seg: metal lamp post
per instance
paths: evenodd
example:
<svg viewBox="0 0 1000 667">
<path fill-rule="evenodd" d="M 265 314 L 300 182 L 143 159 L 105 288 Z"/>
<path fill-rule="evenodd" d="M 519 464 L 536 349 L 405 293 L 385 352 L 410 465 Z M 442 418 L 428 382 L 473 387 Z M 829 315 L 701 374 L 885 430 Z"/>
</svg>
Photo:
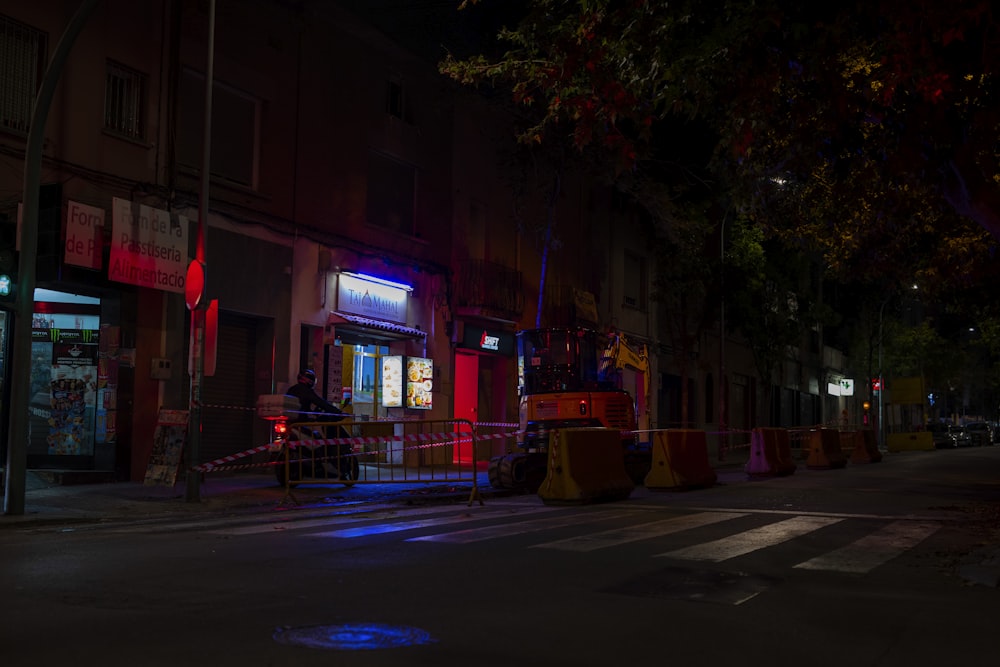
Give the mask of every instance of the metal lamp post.
<svg viewBox="0 0 1000 667">
<path fill-rule="evenodd" d="M 878 365 L 878 444 L 879 448 L 885 448 L 884 414 L 884 389 L 885 391 L 883 372 L 883 321 L 884 309 L 889 300 L 888 298 L 882 302 L 879 312 Z"/>
</svg>

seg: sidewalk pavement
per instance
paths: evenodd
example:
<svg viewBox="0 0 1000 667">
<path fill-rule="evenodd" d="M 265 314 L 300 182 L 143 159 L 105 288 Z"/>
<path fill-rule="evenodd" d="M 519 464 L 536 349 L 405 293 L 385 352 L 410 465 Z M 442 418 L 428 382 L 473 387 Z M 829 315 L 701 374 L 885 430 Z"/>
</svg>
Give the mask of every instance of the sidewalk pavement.
<svg viewBox="0 0 1000 667">
<path fill-rule="evenodd" d="M 196 500 L 187 500 L 187 481 L 181 478 L 171 487 L 160 485 L 147 486 L 140 482 L 117 482 L 62 484 L 51 480 L 49 475 L 29 470 L 26 477 L 25 510 L 21 515 L 0 514 L 0 529 L 41 525 L 141 521 L 174 518 L 235 515 L 256 515 L 339 505 L 378 504 L 424 504 L 428 502 L 468 502 L 474 493 L 471 481 L 451 482 L 446 480 L 426 482 L 359 483 L 351 487 L 340 484 L 298 486 L 289 493 L 275 481 L 274 474 L 255 473 L 205 474 Z M 479 495 L 484 498 L 516 493 L 508 490 L 498 490 L 490 488 L 487 474 L 483 472 L 476 475 Z"/>
<path fill-rule="evenodd" d="M 525 491 L 491 488 L 486 470 L 477 472 L 475 490 L 467 472 L 462 473 L 463 481 L 450 481 L 445 478 L 420 481 L 360 482 L 350 487 L 337 483 L 326 485 L 301 485 L 287 493 L 269 469 L 265 471 L 249 471 L 209 473 L 203 476 L 196 502 L 187 501 L 187 481 L 181 478 L 171 487 L 159 485 L 147 486 L 140 482 L 113 482 L 108 474 L 84 474 L 68 471 L 28 470 L 26 480 L 25 511 L 23 515 L 0 514 L 0 529 L 47 524 L 153 520 L 171 518 L 220 515 L 248 515 L 344 505 L 377 504 L 411 505 L 444 502 L 467 504 L 474 501 L 474 492 L 486 502 L 491 498 L 524 495 Z M 743 461 L 734 459 L 716 466 L 720 484 L 726 482 L 731 474 L 744 479 Z M 643 487 L 637 486 L 632 498 L 647 492 Z M 80 483 L 89 480 L 103 483 Z"/>
</svg>

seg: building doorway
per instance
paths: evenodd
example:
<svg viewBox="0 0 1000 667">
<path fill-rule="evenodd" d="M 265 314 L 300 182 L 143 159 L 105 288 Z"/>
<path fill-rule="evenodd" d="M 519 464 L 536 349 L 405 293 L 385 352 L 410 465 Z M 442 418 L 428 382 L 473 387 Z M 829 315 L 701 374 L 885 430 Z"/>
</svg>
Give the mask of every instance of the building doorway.
<svg viewBox="0 0 1000 667">
<path fill-rule="evenodd" d="M 466 419 L 482 428 L 476 429 L 480 433 L 494 433 L 503 428 L 502 423 L 506 415 L 509 388 L 508 359 L 500 356 L 462 352 L 455 352 L 455 378 L 454 419 Z M 476 462 L 483 462 L 506 452 L 506 443 L 501 439 L 484 439 L 477 443 Z M 457 448 L 455 463 L 471 464 L 471 451 L 467 448 Z"/>
</svg>

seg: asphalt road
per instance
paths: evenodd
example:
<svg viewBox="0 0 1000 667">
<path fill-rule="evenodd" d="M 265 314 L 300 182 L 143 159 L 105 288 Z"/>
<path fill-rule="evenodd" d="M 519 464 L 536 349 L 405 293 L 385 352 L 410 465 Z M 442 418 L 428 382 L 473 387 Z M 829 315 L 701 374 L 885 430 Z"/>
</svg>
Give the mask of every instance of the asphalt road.
<svg viewBox="0 0 1000 667">
<path fill-rule="evenodd" d="M 800 468 L 791 476 L 751 481 L 734 469 L 711 488 L 680 492 L 635 491 L 628 500 L 580 506 L 546 505 L 533 495 L 491 499 L 482 506 L 461 502 L 389 507 L 348 505 L 282 515 L 199 515 L 159 521 L 27 526 L 0 532 L 0 665 L 246 666 L 379 665 L 616 665 L 655 662 L 695 665 L 894 665 L 991 664 L 1000 653 L 995 582 L 969 575 L 1000 551 L 1000 447 L 887 455 L 884 462 L 825 471 Z"/>
</svg>

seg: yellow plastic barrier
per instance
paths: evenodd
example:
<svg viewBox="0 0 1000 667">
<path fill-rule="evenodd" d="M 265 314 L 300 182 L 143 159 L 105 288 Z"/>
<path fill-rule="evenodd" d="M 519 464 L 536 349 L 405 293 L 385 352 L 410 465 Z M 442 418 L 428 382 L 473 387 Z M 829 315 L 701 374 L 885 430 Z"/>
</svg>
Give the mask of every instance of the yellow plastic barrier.
<svg viewBox="0 0 1000 667">
<path fill-rule="evenodd" d="M 850 457 L 851 464 L 882 462 L 882 454 L 878 449 L 875 437 L 875 433 L 870 429 L 865 429 L 854 432 L 855 445 Z"/>
<path fill-rule="evenodd" d="M 792 457 L 788 430 L 783 428 L 767 428 L 760 427 L 752 429 L 750 458 L 744 467 L 749 476 L 781 476 L 793 474 L 797 466 Z"/>
<path fill-rule="evenodd" d="M 886 445 L 889 452 L 912 451 L 931 451 L 935 449 L 933 438 L 933 434 L 929 431 L 918 431 L 920 432 L 902 433 L 894 433 L 888 434 Z"/>
<path fill-rule="evenodd" d="M 839 430 L 822 428 L 809 431 L 809 450 L 806 464 L 806 468 L 817 469 L 841 468 L 846 466 L 847 460 L 841 447 Z"/>
<path fill-rule="evenodd" d="M 627 499 L 635 487 L 625 470 L 620 430 L 599 428 L 571 428 L 551 431 L 546 476 L 539 489 L 538 494 L 545 504 L 601 502 Z"/>
<path fill-rule="evenodd" d="M 713 485 L 717 480 L 717 474 L 709 463 L 706 434 L 703 430 L 669 429 L 653 433 L 652 443 L 652 461 L 650 470 L 645 478 L 644 485 L 650 489 L 681 489 L 700 488 Z"/>
</svg>

